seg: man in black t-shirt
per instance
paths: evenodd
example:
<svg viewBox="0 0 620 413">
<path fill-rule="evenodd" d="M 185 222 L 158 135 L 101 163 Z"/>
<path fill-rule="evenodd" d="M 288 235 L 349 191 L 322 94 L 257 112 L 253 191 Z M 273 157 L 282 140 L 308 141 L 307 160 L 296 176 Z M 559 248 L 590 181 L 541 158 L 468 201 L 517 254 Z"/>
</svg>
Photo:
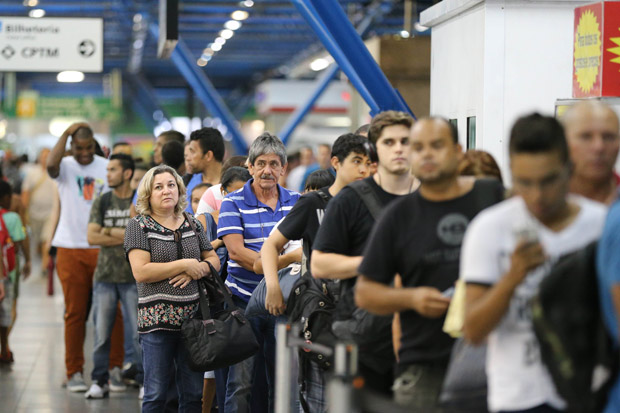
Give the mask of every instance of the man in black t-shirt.
<svg viewBox="0 0 620 413">
<path fill-rule="evenodd" d="M 311 257 L 311 247 L 324 215 L 326 206 L 333 196 L 339 193 L 341 189 L 350 183 L 368 177 L 371 166 L 369 155 L 370 148 L 368 140 L 362 136 L 349 133 L 341 136 L 336 140 L 332 148 L 331 163 L 336 172 L 336 178 L 334 184 L 302 196 L 277 228 L 273 230 L 261 249 L 261 255 L 267 290 L 265 306 L 272 315 L 281 315 L 285 309 L 285 305 L 279 283 L 277 270 L 279 255 L 285 244 L 292 240 L 303 240 L 305 256 L 305 267 L 302 272 L 307 271 Z M 305 397 L 311 412 L 321 413 L 326 411 L 325 395 L 324 390 L 325 386 L 324 373 L 315 363 L 311 362 L 310 368 L 305 370 Z"/>
<path fill-rule="evenodd" d="M 352 289 L 365 245 L 375 220 L 371 212 L 356 190 L 349 186 L 344 188 L 330 203 L 316 237 L 313 247 L 311 270 L 314 277 L 345 280 L 340 284 L 344 284 L 337 310 L 340 325 L 346 328 L 334 329 L 334 333 L 340 338 L 350 339 L 352 334 L 345 329 L 353 326 L 357 323 L 341 324 L 353 320 L 352 315 L 354 309 Z M 409 134 L 413 119 L 408 115 L 401 112 L 389 111 L 378 114 L 373 120 L 369 132 L 369 140 L 375 144 L 379 160 L 377 172 L 374 176 L 363 180 L 379 205 L 384 206 L 399 196 L 410 193 L 415 188 L 415 178 L 410 174 L 411 152 Z M 392 349 L 391 331 L 389 319 L 384 329 L 374 332 L 372 343 L 359 343 L 359 369 L 368 387 L 385 394 L 390 394 L 394 356 Z"/>
<path fill-rule="evenodd" d="M 458 177 L 458 168 L 461 152 L 456 129 L 443 118 L 420 119 L 411 129 L 411 143 L 413 150 L 412 170 L 421 183 L 419 190 L 394 202 L 387 208 L 374 228 L 365 250 L 356 287 L 355 297 L 357 305 L 374 313 L 387 315 L 401 312 L 402 341 L 399 353 L 398 376 L 394 388 L 396 401 L 416 411 L 433 412 L 441 411 L 436 404 L 454 340 L 441 330 L 450 301 L 450 292 L 458 278 L 461 242 L 468 224 L 478 212 L 502 199 L 504 190 L 498 180 L 476 180 L 472 177 Z M 395 274 L 400 274 L 404 288 L 392 288 L 392 284 Z"/>
</svg>

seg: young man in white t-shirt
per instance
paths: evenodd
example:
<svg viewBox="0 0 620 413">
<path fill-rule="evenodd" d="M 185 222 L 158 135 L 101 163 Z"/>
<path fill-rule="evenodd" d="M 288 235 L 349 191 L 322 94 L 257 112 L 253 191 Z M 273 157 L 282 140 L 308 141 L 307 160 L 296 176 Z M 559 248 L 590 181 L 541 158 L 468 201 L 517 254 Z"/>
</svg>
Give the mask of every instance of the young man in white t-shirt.
<svg viewBox="0 0 620 413">
<path fill-rule="evenodd" d="M 512 129 L 509 146 L 511 171 L 515 196 L 482 212 L 470 225 L 465 236 L 461 256 L 460 276 L 467 282 L 466 312 L 464 330 L 466 339 L 474 343 L 482 343 L 488 338 L 487 370 L 489 410 L 493 412 L 556 412 L 565 409 L 565 403 L 559 396 L 548 372 L 541 359 L 538 342 L 533 332 L 529 302 L 554 262 L 561 256 L 579 250 L 600 236 L 606 213 L 606 206 L 576 195 L 569 195 L 570 164 L 567 145 L 562 127 L 554 118 L 533 114 L 518 120 Z"/>
<path fill-rule="evenodd" d="M 63 290 L 65 302 L 65 360 L 68 380 L 67 387 L 69 391 L 84 391 L 88 389 L 83 379 L 82 373 L 84 362 L 83 345 L 94 272 L 97 262 L 99 248 L 88 245 L 87 230 L 91 206 L 94 200 L 108 189 L 106 182 L 106 169 L 108 161 L 102 157 L 95 155 L 95 141 L 92 129 L 85 123 L 74 123 L 64 132 L 50 153 L 47 162 L 47 172 L 57 181 L 61 210 L 58 225 L 52 243 L 57 249 L 57 271 Z M 122 344 L 113 340 L 111 355 L 122 355 Z M 122 366 L 122 356 L 111 357 L 110 365 Z M 71 156 L 63 157 L 69 136 L 71 136 Z"/>
</svg>

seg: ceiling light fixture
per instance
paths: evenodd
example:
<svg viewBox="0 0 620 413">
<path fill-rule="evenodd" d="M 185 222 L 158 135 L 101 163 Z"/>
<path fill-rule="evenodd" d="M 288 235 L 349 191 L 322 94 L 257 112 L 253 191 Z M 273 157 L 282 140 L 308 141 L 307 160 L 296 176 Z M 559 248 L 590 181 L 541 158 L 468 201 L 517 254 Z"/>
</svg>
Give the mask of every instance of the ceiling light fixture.
<svg viewBox="0 0 620 413">
<path fill-rule="evenodd" d="M 401 30 L 400 32 L 400 36 L 403 38 L 408 38 L 410 37 L 410 33 L 406 30 Z"/>
<path fill-rule="evenodd" d="M 242 25 L 242 23 L 236 20 L 228 20 L 224 25 L 225 28 L 231 30 L 238 30 Z"/>
<path fill-rule="evenodd" d="M 222 45 L 218 43 L 214 43 L 210 45 L 210 47 L 213 51 L 217 52 L 221 50 L 222 49 Z"/>
<path fill-rule="evenodd" d="M 249 14 L 247 11 L 241 10 L 237 10 L 232 13 L 231 14 L 231 18 L 235 20 L 240 21 L 246 20 L 249 16 Z"/>
<path fill-rule="evenodd" d="M 35 7 L 38 5 L 39 1 L 37 0 L 24 0 L 23 3 L 24 6 L 29 7 Z"/>
<path fill-rule="evenodd" d="M 242 2 L 243 6 L 250 8 L 251 7 L 254 5 L 254 1 L 252 0 L 246 0 Z"/>
<path fill-rule="evenodd" d="M 207 65 L 208 61 L 205 60 L 201 58 L 200 57 L 197 61 L 197 65 L 201 67 L 203 67 Z"/>
<path fill-rule="evenodd" d="M 330 63 L 327 59 L 323 58 L 318 58 L 316 59 L 310 63 L 310 68 L 314 71 L 319 71 L 323 70 L 328 67 Z"/>
<path fill-rule="evenodd" d="M 33 9 L 29 11 L 29 16 L 33 18 L 40 18 L 44 17 L 46 13 L 45 10 L 41 9 Z"/>
<path fill-rule="evenodd" d="M 208 47 L 203 50 L 203 55 L 213 55 L 214 53 L 214 51 L 209 47 Z"/>
<path fill-rule="evenodd" d="M 219 33 L 221 38 L 227 39 L 227 40 L 232 38 L 234 35 L 234 31 L 229 29 L 224 29 Z"/>
<path fill-rule="evenodd" d="M 214 41 L 214 44 L 218 44 L 223 46 L 226 42 L 226 39 L 225 39 L 221 37 L 217 37 Z"/>
<path fill-rule="evenodd" d="M 57 80 L 58 82 L 69 83 L 75 83 L 82 82 L 84 79 L 84 73 L 83 73 L 79 71 L 63 71 L 57 74 Z"/>
</svg>

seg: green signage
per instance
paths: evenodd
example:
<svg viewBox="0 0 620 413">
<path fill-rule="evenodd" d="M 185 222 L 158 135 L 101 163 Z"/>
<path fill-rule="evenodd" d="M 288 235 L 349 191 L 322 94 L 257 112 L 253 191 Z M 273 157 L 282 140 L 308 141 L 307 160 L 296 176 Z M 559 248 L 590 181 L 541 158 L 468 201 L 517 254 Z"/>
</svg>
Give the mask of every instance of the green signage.
<svg viewBox="0 0 620 413">
<path fill-rule="evenodd" d="M 18 95 L 15 113 L 16 117 L 21 118 L 27 118 L 50 119 L 57 117 L 63 117 L 82 118 L 91 121 L 107 120 L 113 122 L 121 119 L 121 110 L 112 104 L 112 99 L 107 97 L 94 97 L 90 96 L 78 97 L 48 96 L 41 96 L 35 91 L 23 91 Z M 8 111 L 9 116 L 12 114 Z"/>
<path fill-rule="evenodd" d="M 115 121 L 120 119 L 120 112 L 118 108 L 113 107 L 112 103 L 110 98 L 78 97 L 56 97 L 38 96 L 36 108 L 36 118 L 42 118 L 65 117 L 80 117 L 91 120 L 106 120 Z"/>
</svg>

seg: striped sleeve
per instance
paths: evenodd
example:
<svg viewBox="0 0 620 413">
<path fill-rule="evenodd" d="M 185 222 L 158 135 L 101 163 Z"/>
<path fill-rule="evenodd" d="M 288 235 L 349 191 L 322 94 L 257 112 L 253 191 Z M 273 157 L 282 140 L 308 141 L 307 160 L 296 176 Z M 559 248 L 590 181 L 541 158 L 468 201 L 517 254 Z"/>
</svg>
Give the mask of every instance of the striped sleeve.
<svg viewBox="0 0 620 413">
<path fill-rule="evenodd" d="M 217 232 L 218 238 L 231 234 L 244 234 L 243 221 L 238 207 L 234 201 L 227 198 L 225 198 L 226 202 L 222 202 L 218 223 L 218 230 Z"/>
</svg>

